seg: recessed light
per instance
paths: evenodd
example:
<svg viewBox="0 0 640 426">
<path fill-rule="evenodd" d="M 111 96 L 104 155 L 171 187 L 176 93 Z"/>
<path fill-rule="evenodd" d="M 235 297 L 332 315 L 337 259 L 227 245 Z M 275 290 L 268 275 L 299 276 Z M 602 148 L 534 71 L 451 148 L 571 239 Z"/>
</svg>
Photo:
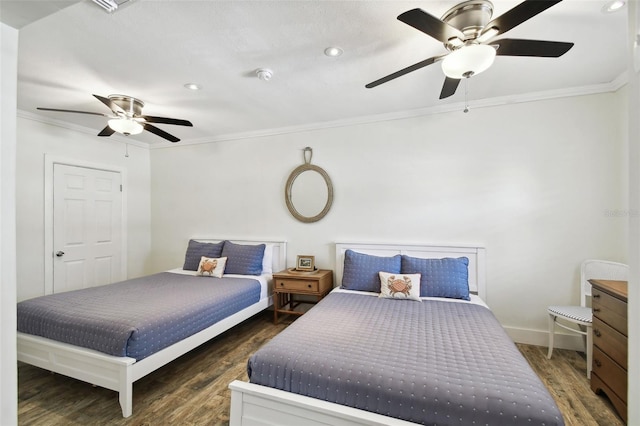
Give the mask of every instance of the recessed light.
<svg viewBox="0 0 640 426">
<path fill-rule="evenodd" d="M 612 13 L 617 11 L 623 8 L 625 4 L 625 0 L 611 0 L 606 3 L 601 9 L 602 13 Z"/>
<path fill-rule="evenodd" d="M 324 54 L 327 56 L 332 57 L 337 57 L 341 55 L 342 55 L 343 51 L 341 48 L 337 47 L 328 47 L 324 50 Z"/>
<path fill-rule="evenodd" d="M 186 83 L 188 84 L 184 84 L 184 87 L 190 90 L 192 90 L 196 91 L 202 89 L 202 87 L 200 84 L 194 83 Z"/>
</svg>

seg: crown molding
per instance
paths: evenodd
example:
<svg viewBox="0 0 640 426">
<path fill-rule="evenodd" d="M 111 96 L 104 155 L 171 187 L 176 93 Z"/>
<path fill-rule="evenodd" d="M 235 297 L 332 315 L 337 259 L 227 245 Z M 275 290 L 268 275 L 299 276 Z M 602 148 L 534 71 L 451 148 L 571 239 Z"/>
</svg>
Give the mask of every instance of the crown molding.
<svg viewBox="0 0 640 426">
<path fill-rule="evenodd" d="M 184 140 L 178 145 L 160 146 L 151 146 L 150 149 L 156 149 L 175 148 L 181 146 L 203 144 L 244 139 L 274 136 L 286 134 L 307 132 L 333 128 L 375 123 L 385 121 L 398 120 L 451 112 L 460 112 L 465 108 L 464 101 L 445 105 L 374 115 L 324 122 L 313 123 L 297 126 L 291 126 L 230 134 L 207 138 Z M 580 87 L 576 87 L 554 90 L 477 100 L 472 101 L 474 109 L 521 103 L 532 102 L 553 99 L 615 92 L 628 83 L 627 73 L 623 72 L 615 79 L 608 83 Z"/>
</svg>

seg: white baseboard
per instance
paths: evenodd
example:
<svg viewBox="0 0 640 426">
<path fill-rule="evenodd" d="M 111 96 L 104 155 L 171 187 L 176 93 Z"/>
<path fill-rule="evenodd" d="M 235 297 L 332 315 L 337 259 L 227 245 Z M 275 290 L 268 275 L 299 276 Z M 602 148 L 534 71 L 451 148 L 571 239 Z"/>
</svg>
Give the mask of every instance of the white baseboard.
<svg viewBox="0 0 640 426">
<path fill-rule="evenodd" d="M 503 327 L 508 334 L 516 343 L 520 343 L 539 346 L 548 347 L 548 331 L 535 330 L 509 327 Z M 585 350 L 584 342 L 582 336 L 575 334 L 556 333 L 554 339 L 554 348 L 581 351 Z"/>
</svg>

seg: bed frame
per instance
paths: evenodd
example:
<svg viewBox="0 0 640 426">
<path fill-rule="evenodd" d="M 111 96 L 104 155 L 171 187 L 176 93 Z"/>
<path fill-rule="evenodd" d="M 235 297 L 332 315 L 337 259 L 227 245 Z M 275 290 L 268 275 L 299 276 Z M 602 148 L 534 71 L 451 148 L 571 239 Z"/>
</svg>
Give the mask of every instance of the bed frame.
<svg viewBox="0 0 640 426">
<path fill-rule="evenodd" d="M 139 379 L 154 371 L 265 309 L 272 304 L 271 287 L 267 293 L 267 297 L 195 334 L 137 362 L 134 358 L 112 356 L 96 351 L 40 337 L 17 332 L 17 360 L 23 362 L 118 392 L 123 417 L 131 417 L 133 406 L 133 383 Z M 286 241 L 264 241 L 230 240 L 239 244 L 271 244 L 273 248 L 272 265 L 274 273 L 286 269 Z M 197 239 L 198 241 L 219 242 L 221 239 Z"/>
<path fill-rule="evenodd" d="M 230 426 L 287 425 L 293 426 L 302 425 L 380 425 L 414 425 L 412 423 L 354 408 L 259 385 L 235 380 L 230 384 L 231 394 Z M 470 290 L 484 299 L 485 293 L 485 249 L 480 247 L 462 246 L 443 246 L 408 244 L 336 243 L 335 248 L 336 285 L 341 285 L 345 250 L 350 249 L 362 253 L 380 256 L 390 256 L 401 254 L 422 258 L 465 257 L 469 258 L 469 280 Z"/>
</svg>

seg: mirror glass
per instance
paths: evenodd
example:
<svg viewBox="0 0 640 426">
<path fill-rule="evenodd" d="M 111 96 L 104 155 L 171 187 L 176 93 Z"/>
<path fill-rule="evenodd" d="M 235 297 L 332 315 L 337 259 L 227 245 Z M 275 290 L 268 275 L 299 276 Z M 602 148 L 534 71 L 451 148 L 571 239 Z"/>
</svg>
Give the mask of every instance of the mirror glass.
<svg viewBox="0 0 640 426">
<path fill-rule="evenodd" d="M 312 170 L 307 170 L 297 176 L 291 188 L 291 200 L 299 214 L 308 217 L 312 217 L 318 215 L 324 208 L 327 200 L 328 190 L 326 183 L 322 175 Z"/>
<path fill-rule="evenodd" d="M 287 182 L 285 193 L 285 199 L 289 210 L 294 217 L 303 222 L 314 222 L 319 220 L 325 216 L 330 209 L 333 199 L 333 188 L 329 177 L 325 171 L 321 168 L 307 163 L 295 169 L 291 174 Z"/>
</svg>

